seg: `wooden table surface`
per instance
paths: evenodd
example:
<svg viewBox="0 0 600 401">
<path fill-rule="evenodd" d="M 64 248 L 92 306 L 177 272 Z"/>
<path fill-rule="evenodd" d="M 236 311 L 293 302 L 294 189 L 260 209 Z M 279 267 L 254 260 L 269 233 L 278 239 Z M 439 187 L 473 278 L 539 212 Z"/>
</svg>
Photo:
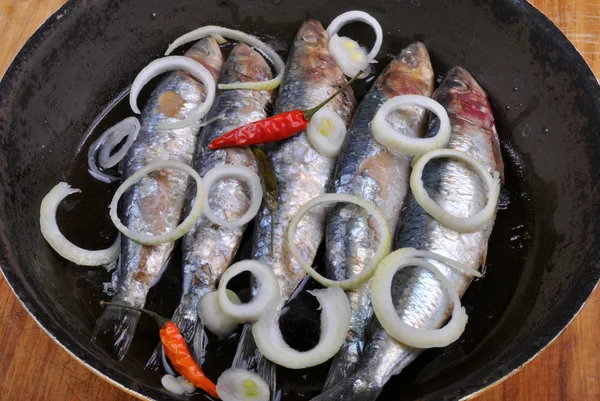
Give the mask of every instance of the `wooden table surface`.
<svg viewBox="0 0 600 401">
<path fill-rule="evenodd" d="M 44 333 L 22 308 L 2 276 L 0 276 L 0 400 L 105 401 L 132 401 L 136 399 L 104 381 L 78 363 Z M 600 288 L 598 288 L 580 314 L 559 338 L 535 359 L 518 372 L 500 384 L 485 391 L 475 399 L 479 401 L 524 400 L 600 400 Z M 534 0 L 534 4 L 553 21 L 569 37 L 598 76 L 600 76 L 600 0 Z M 0 73 L 4 71 L 16 53 L 38 26 L 66 0 L 0 0 L 0 31 L 2 35 L 2 49 L 0 53 Z"/>
</svg>

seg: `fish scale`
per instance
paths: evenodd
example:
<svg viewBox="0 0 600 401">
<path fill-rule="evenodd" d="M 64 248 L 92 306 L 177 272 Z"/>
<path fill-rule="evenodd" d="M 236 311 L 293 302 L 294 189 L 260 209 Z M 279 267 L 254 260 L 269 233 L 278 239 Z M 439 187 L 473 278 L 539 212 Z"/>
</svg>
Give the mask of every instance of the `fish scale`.
<svg viewBox="0 0 600 401">
<path fill-rule="evenodd" d="M 429 96 L 433 93 L 434 75 L 426 47 L 417 41 L 405 48 L 380 75 L 361 102 L 353 119 L 337 163 L 335 178 L 332 192 L 354 195 L 371 202 L 379 208 L 385 217 L 390 231 L 394 232 L 409 185 L 411 157 L 394 153 L 376 141 L 371 132 L 370 123 L 383 103 L 396 96 L 411 94 Z M 369 223 L 369 216 L 364 209 L 350 204 L 340 204 L 329 213 L 326 238 L 326 275 L 332 280 L 345 280 L 361 273 L 375 253 L 379 240 Z M 347 291 L 352 310 L 350 326 L 345 344 L 333 360 L 326 382 L 325 387 L 329 387 L 342 379 L 353 370 L 364 347 L 365 326 L 372 315 L 370 300 L 370 285 Z M 419 107 L 409 107 L 392 113 L 386 118 L 401 135 L 421 137 L 425 127 L 425 111 Z"/>
<path fill-rule="evenodd" d="M 498 139 L 490 106 L 484 91 L 467 71 L 460 67 L 454 67 L 449 72 L 434 95 L 435 99 L 447 109 L 452 127 L 452 133 L 448 148 L 466 152 L 483 163 L 491 173 L 497 172 L 503 177 L 503 166 Z M 313 401 L 335 400 L 354 401 L 372 401 L 376 399 L 389 379 L 400 372 L 420 354 L 423 350 L 410 347 L 391 338 L 374 317 L 368 328 L 369 337 L 354 373 L 317 396 Z M 473 269 L 478 269 L 484 265 L 487 251 L 487 244 L 493 225 L 493 219 L 478 231 L 471 233 L 459 233 L 446 227 L 426 213 L 411 194 L 407 199 L 397 231 L 397 248 L 411 247 L 434 252 L 458 261 Z M 431 329 L 441 327 L 451 312 L 451 302 L 437 279 L 429 271 L 419 267 L 408 267 L 395 274 L 391 287 L 392 297 L 397 312 L 401 319 L 414 327 Z M 471 216 L 481 210 L 486 204 L 486 188 L 480 177 L 471 169 L 461 162 L 449 159 L 434 159 L 426 165 L 422 176 L 425 187 L 431 198 L 447 211 L 461 217 Z M 455 287 L 461 297 L 473 279 L 438 262 L 431 261 Z M 435 128 L 427 134 L 434 134 Z"/>
</svg>

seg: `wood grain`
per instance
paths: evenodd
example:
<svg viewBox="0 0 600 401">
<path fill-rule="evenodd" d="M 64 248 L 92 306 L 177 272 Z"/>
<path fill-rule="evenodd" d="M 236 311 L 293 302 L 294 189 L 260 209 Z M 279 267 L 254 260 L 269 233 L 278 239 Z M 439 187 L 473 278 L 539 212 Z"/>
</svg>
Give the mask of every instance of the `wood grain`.
<svg viewBox="0 0 600 401">
<path fill-rule="evenodd" d="M 21 307 L 4 279 L 0 277 L 0 400 L 105 401 L 131 401 L 135 399 L 99 378 L 73 359 L 44 333 Z M 503 382 L 475 397 L 476 401 L 529 400 L 600 400 L 600 344 L 598 340 L 600 317 L 600 288 L 598 288 L 577 318 L 555 342 L 521 370 Z M 532 3 L 554 21 L 576 46 L 596 74 L 600 77 L 600 0 L 537 0 Z M 3 48 L 0 52 L 0 71 L 4 71 L 16 53 L 34 31 L 65 0 L 0 0 L 0 32 L 2 32 Z"/>
</svg>

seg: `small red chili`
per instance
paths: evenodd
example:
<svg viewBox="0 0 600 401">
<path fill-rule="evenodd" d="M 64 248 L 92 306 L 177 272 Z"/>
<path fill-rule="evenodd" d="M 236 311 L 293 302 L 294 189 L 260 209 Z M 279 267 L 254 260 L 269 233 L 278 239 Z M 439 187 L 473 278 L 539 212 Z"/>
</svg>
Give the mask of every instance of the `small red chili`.
<svg viewBox="0 0 600 401">
<path fill-rule="evenodd" d="M 215 139 L 207 147 L 211 149 L 217 149 L 236 146 L 253 145 L 282 140 L 295 135 L 306 129 L 313 115 L 354 82 L 364 71 L 360 71 L 359 73 L 328 98 L 316 106 L 308 110 L 295 110 L 284 112 L 262 120 L 244 125 L 238 128 L 234 129 Z"/>
<path fill-rule="evenodd" d="M 216 391 L 216 385 L 209 379 L 204 374 L 202 370 L 194 360 L 189 351 L 186 341 L 175 323 L 170 320 L 166 319 L 151 311 L 144 309 L 118 303 L 100 301 L 101 305 L 108 305 L 141 311 L 153 317 L 161 327 L 159 334 L 166 356 L 172 364 L 175 370 L 193 385 L 205 391 L 210 395 L 218 399 L 219 397 Z"/>
</svg>

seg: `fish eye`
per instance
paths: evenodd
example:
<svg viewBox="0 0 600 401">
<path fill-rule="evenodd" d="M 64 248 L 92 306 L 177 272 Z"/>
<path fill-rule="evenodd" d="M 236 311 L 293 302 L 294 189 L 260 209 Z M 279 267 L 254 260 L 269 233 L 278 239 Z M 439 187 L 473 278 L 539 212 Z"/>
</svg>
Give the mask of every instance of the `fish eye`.
<svg viewBox="0 0 600 401">
<path fill-rule="evenodd" d="M 453 88 L 456 92 L 460 93 L 464 93 L 469 92 L 470 88 L 468 84 L 462 81 L 455 79 L 451 79 L 446 82 L 446 84 L 449 88 Z"/>
</svg>

